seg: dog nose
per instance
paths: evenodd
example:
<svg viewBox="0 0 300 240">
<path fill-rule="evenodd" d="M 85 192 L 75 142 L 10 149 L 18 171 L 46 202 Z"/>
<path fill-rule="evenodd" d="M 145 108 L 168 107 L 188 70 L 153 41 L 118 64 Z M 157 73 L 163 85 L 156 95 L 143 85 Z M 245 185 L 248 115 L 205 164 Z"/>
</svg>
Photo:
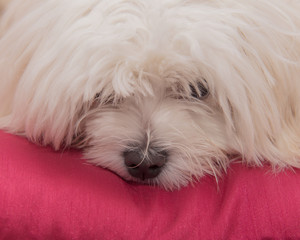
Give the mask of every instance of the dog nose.
<svg viewBox="0 0 300 240">
<path fill-rule="evenodd" d="M 125 152 L 124 153 L 124 161 L 130 175 L 136 178 L 143 180 L 147 179 L 154 178 L 159 175 L 162 169 L 166 162 L 167 157 L 167 153 L 165 152 L 159 152 L 150 155 L 145 158 L 141 152 L 137 151 L 127 151 Z"/>
</svg>

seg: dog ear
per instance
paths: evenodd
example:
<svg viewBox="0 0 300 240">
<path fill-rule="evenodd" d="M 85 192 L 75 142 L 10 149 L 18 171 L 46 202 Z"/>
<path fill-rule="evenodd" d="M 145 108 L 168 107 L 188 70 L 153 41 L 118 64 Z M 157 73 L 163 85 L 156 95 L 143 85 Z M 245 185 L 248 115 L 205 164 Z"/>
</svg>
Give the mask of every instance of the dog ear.
<svg viewBox="0 0 300 240">
<path fill-rule="evenodd" d="M 71 38 L 61 37 L 64 33 L 73 28 L 72 21 L 62 27 L 62 34 L 51 32 L 58 22 L 46 21 L 44 25 L 39 21 L 40 16 L 51 11 L 54 16 L 61 17 L 61 12 L 51 9 L 52 5 L 47 1 L 39 11 L 33 10 L 40 1 L 31 1 L 17 5 L 14 13 L 12 8 L 5 14 L 0 26 L 1 35 L 0 50 L 0 74 L 1 78 L 0 99 L 0 127 L 9 131 L 27 136 L 31 140 L 45 145 L 52 144 L 56 150 L 62 146 L 69 146 L 81 135 L 84 118 L 91 109 L 96 93 L 106 90 L 105 94 L 109 94 L 111 90 L 107 85 L 108 80 L 100 82 L 99 71 L 87 71 L 86 51 L 81 51 L 77 49 L 85 49 L 75 32 L 70 32 Z M 96 66 L 89 66 L 89 70 Z M 104 79 L 110 79 L 108 75 Z"/>
</svg>

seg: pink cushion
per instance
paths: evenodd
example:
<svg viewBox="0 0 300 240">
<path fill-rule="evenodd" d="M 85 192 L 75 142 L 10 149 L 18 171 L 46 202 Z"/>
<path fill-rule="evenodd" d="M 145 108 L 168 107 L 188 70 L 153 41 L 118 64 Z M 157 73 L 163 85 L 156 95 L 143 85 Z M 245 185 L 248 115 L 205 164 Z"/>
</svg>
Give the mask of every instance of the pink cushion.
<svg viewBox="0 0 300 240">
<path fill-rule="evenodd" d="M 300 238 L 300 171 L 286 171 L 276 175 L 269 173 L 270 168 L 252 169 L 246 168 L 238 164 L 234 164 L 229 171 L 220 181 L 218 187 L 212 177 L 206 177 L 200 182 L 179 191 L 167 192 L 158 188 L 127 183 L 114 174 L 106 170 L 86 164 L 78 151 L 55 152 L 50 148 L 39 147 L 20 137 L 0 132 L 0 239 L 260 239 L 264 238 L 277 239 L 289 238 L 294 239 Z"/>
</svg>

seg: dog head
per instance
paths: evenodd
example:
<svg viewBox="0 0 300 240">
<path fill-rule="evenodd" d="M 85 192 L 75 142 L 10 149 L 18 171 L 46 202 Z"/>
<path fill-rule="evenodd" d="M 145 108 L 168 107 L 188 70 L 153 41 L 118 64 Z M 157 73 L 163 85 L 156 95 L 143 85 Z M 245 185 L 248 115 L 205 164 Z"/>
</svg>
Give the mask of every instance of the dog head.
<svg viewBox="0 0 300 240">
<path fill-rule="evenodd" d="M 286 47 L 288 29 L 293 29 L 293 24 L 287 21 L 276 29 L 270 25 L 268 19 L 278 21 L 287 17 L 266 1 L 251 4 L 251 9 L 235 3 L 231 7 L 219 6 L 216 2 L 182 1 L 75 1 L 68 4 L 58 1 L 33 1 L 29 3 L 18 2 L 7 12 L 3 19 L 0 49 L 5 58 L 0 67 L 1 74 L 7 79 L 5 91 L 1 90 L 1 101 L 10 102 L 2 112 L 11 112 L 6 121 L 13 131 L 23 131 L 30 139 L 59 148 L 62 144 L 84 146 L 86 155 L 92 163 L 112 170 L 125 179 L 162 186 L 168 189 L 178 188 L 207 173 L 217 176 L 229 163 L 230 156 L 238 154 L 258 164 L 262 158 L 279 158 L 277 139 L 281 128 L 280 113 L 286 102 L 294 103 L 293 94 L 286 98 L 289 83 L 280 81 L 274 87 L 275 77 L 282 80 L 293 71 L 283 59 L 292 56 L 290 48 L 277 48 L 278 44 Z M 12 65 L 16 66 L 13 72 L 5 71 Z M 274 66 L 285 65 L 285 71 Z M 247 5 L 251 1 L 242 1 Z"/>
</svg>

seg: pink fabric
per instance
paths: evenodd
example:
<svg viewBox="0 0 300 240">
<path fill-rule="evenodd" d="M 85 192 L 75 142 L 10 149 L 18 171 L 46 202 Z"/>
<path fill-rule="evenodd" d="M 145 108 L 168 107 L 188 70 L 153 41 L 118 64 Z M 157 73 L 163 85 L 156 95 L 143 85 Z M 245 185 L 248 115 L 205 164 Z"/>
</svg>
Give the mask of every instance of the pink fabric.
<svg viewBox="0 0 300 240">
<path fill-rule="evenodd" d="M 79 152 L 74 150 L 61 153 L 55 152 L 49 148 L 45 148 L 36 146 L 25 139 L 0 132 L 0 239 L 184 239 L 300 239 L 300 170 L 282 172 L 276 176 L 270 173 L 267 167 L 259 169 L 250 169 L 237 164 L 233 164 L 227 175 L 220 179 L 219 188 L 212 177 L 204 177 L 201 182 L 178 191 L 168 192 L 158 188 L 127 183 L 111 172 L 84 163 Z"/>
</svg>

